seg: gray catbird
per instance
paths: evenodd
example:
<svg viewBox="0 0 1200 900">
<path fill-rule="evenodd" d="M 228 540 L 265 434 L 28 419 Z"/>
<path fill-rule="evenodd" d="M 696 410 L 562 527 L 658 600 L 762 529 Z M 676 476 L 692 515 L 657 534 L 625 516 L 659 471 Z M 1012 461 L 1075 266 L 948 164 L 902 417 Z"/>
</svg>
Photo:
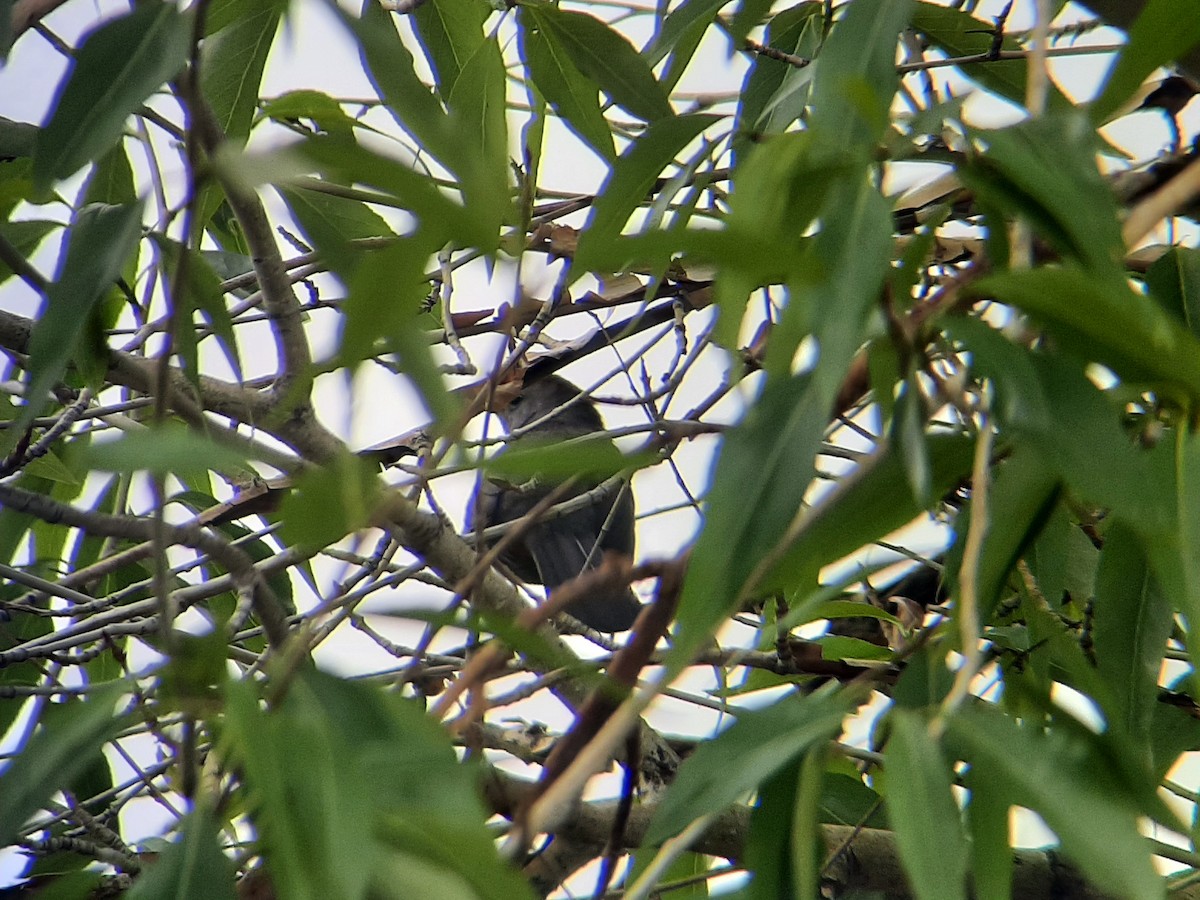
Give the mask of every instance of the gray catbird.
<svg viewBox="0 0 1200 900">
<path fill-rule="evenodd" d="M 533 525 L 501 555 L 502 562 L 524 581 L 543 584 L 550 590 L 599 565 L 606 550 L 632 556 L 634 548 L 634 503 L 630 490 L 617 487 L 581 509 Z M 510 432 L 532 424 L 532 428 L 512 445 L 572 439 L 605 430 L 598 412 L 573 384 L 555 375 L 530 377 L 513 400 L 498 413 Z M 522 518 L 556 487 L 537 478 L 521 486 L 485 480 L 468 514 L 468 528 L 473 530 Z M 629 586 L 593 591 L 572 603 L 566 611 L 597 631 L 616 632 L 630 629 L 640 610 L 640 604 Z M 561 503 L 595 488 L 597 482 L 580 479 L 558 499 Z"/>
</svg>

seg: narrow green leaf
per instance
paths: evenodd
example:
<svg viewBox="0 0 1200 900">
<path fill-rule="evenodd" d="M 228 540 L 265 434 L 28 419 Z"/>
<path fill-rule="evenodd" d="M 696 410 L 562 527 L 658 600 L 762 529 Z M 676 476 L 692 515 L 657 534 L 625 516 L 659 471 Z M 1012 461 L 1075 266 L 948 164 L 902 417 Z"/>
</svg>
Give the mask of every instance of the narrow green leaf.
<svg viewBox="0 0 1200 900">
<path fill-rule="evenodd" d="M 101 748 L 125 726 L 126 716 L 113 713 L 122 686 L 114 684 L 95 688 L 86 700 L 48 704 L 44 707 L 37 729 L 0 775 L 0 844 L 9 845 L 22 826 L 54 793 L 68 785 L 89 767 L 102 759 Z"/>
<path fill-rule="evenodd" d="M 45 408 L 48 392 L 64 373 L 68 363 L 76 353 L 94 308 L 121 273 L 126 262 L 136 249 L 141 231 L 141 203 L 122 206 L 90 206 L 79 212 L 70 228 L 58 276 L 48 289 L 45 309 L 35 323 L 30 340 L 30 361 L 26 394 L 28 401 L 15 427 L 9 431 L 9 438 L 14 437 Z"/>
<path fill-rule="evenodd" d="M 323 131 L 330 134 L 349 134 L 358 124 L 355 119 L 348 115 L 337 100 L 327 94 L 314 90 L 294 90 L 262 102 L 261 109 L 264 115 L 276 121 L 285 122 L 298 119 L 305 119 L 312 122 Z"/>
<path fill-rule="evenodd" d="M 708 29 L 713 23 L 719 10 L 731 0 L 685 0 L 664 18 L 652 41 L 642 52 L 648 65 L 652 67 L 669 55 L 668 69 L 661 80 L 665 90 L 670 91 L 679 80 Z"/>
<path fill-rule="evenodd" d="M 561 47 L 582 74 L 593 81 L 610 99 L 630 113 L 648 122 L 675 114 L 662 87 L 655 79 L 646 62 L 627 39 L 595 16 L 546 5 L 523 7 L 536 21 L 537 28 Z"/>
<path fill-rule="evenodd" d="M 767 115 L 768 108 L 777 104 L 776 99 L 788 84 L 798 86 L 807 84 L 812 75 L 764 54 L 757 54 L 743 83 L 735 119 L 735 128 L 740 138 L 780 132 L 799 116 L 807 97 L 807 92 L 797 98 L 798 109 L 794 108 L 786 115 Z M 823 5 L 815 0 L 806 0 L 773 16 L 768 24 L 764 40 L 766 45 L 781 52 L 810 59 L 816 55 L 823 37 Z"/>
<path fill-rule="evenodd" d="M 494 217 L 491 222 L 481 223 L 480 228 L 493 235 L 498 235 L 506 219 L 511 218 L 511 201 L 509 191 L 511 180 L 506 99 L 507 77 L 503 57 L 496 39 L 483 40 L 465 62 L 448 100 L 451 117 L 463 136 L 462 151 L 471 161 L 472 168 L 485 183 L 494 187 L 487 203 L 478 203 L 478 190 L 468 199 L 472 209 L 480 217 L 492 213 Z"/>
<path fill-rule="evenodd" d="M 587 225 L 580 239 L 575 258 L 577 266 L 584 270 L 590 270 L 589 252 L 592 245 L 607 242 L 618 236 L 634 210 L 646 199 L 658 178 L 684 147 L 707 127 L 720 119 L 717 115 L 697 114 L 664 119 L 650 125 L 640 137 L 622 152 L 604 185 L 599 192 Z"/>
<path fill-rule="evenodd" d="M 131 164 L 123 142 L 118 142 L 97 161 L 88 180 L 82 205 L 86 206 L 94 203 L 115 205 L 136 203 L 138 196 Z"/>
<path fill-rule="evenodd" d="M 1090 113 L 1093 122 L 1103 122 L 1134 94 L 1145 79 L 1157 69 L 1176 60 L 1200 42 L 1200 20 L 1195 15 L 1195 7 L 1187 0 L 1149 0 L 1142 5 L 1136 21 L 1128 32 L 1128 38 L 1109 71 L 1103 89 L 1091 106 Z"/>
<path fill-rule="evenodd" d="M 567 49 L 562 46 L 553 30 L 544 29 L 538 16 L 528 6 L 518 9 L 521 53 L 536 88 L 568 126 L 606 161 L 615 158 L 615 149 L 611 130 L 601 111 L 597 87 L 582 74 Z"/>
<path fill-rule="evenodd" d="M 851 709 L 851 702 L 843 693 L 818 693 L 803 697 L 790 696 L 764 710 L 740 713 L 736 722 L 715 739 L 705 742 L 681 765 L 677 777 L 668 790 L 647 831 L 646 844 L 659 843 L 679 831 L 699 816 L 723 809 L 794 761 L 808 749 L 831 738 L 840 730 L 842 721 Z"/>
<path fill-rule="evenodd" d="M 211 813 L 199 807 L 182 820 L 179 827 L 180 837 L 169 844 L 134 882 L 128 894 L 129 900 L 236 900 L 238 893 L 235 886 L 236 871 L 232 861 L 221 849 L 218 829 Z"/>
<path fill-rule="evenodd" d="M 130 14 L 106 23 L 88 36 L 75 57 L 75 64 L 60 87 L 50 120 L 40 133 L 34 161 L 34 181 L 40 191 L 48 188 L 52 181 L 69 176 L 87 162 L 100 156 L 120 138 L 126 120 L 151 94 L 180 71 L 186 59 L 190 38 L 190 20 L 175 5 L 154 0 L 138 5 Z"/>
<path fill-rule="evenodd" d="M 889 716 L 890 732 L 885 753 L 889 818 L 907 875 L 919 900 L 958 900 L 964 895 L 968 847 L 963 835 L 961 815 L 953 795 L 951 772 L 939 746 L 930 738 L 926 717 L 912 711 L 896 709 Z"/>
</svg>

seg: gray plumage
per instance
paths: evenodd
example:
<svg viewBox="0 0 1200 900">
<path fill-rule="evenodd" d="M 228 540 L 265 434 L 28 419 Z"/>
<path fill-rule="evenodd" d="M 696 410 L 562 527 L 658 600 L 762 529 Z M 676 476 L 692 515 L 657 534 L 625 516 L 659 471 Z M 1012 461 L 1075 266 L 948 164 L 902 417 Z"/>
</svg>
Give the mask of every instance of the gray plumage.
<svg viewBox="0 0 1200 900">
<path fill-rule="evenodd" d="M 617 488 L 582 509 L 533 525 L 500 558 L 523 581 L 544 584 L 549 591 L 600 564 L 606 551 L 632 556 L 634 549 L 634 505 L 631 491 Z M 581 397 L 578 387 L 557 376 L 549 375 L 527 382 L 518 396 L 499 415 L 510 432 L 532 425 L 529 432 L 512 443 L 519 447 L 523 439 L 531 442 L 560 441 L 605 430 L 599 414 L 590 401 Z M 468 514 L 468 526 L 471 531 L 522 518 L 554 489 L 554 484 L 537 484 L 516 487 L 485 479 Z M 628 630 L 642 608 L 631 589 L 624 587 L 592 592 L 573 603 L 566 611 L 590 627 L 606 633 Z M 563 502 L 597 487 L 585 478 L 571 487 L 558 502 Z"/>
</svg>

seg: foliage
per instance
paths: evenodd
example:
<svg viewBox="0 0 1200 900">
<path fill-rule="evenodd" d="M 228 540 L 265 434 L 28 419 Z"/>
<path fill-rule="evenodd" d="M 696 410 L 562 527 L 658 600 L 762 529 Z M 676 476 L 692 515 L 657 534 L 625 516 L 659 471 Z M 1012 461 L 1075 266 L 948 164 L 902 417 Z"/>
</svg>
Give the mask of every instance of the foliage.
<svg viewBox="0 0 1200 900">
<path fill-rule="evenodd" d="M 1148 76 L 1195 51 L 1200 32 L 1185 0 L 1148 0 L 1130 21 L 1090 104 L 1047 77 L 1048 58 L 1074 53 L 1098 26 L 1072 7 L 1038 31 L 1031 1 L 996 19 L 929 0 L 637 4 L 407 0 L 401 6 L 144 0 L 93 21 L 73 52 L 44 124 L 0 120 L 0 346 L 5 356 L 0 412 L 0 720 L 9 757 L 0 775 L 0 831 L 26 877 L 72 896 L 525 897 L 588 888 L 701 897 L 728 875 L 740 896 L 890 896 L 999 898 L 1055 889 L 1063 896 L 1195 896 L 1194 773 L 1178 764 L 1200 747 L 1192 623 L 1200 620 L 1200 258 L 1195 242 L 1196 151 L 1175 146 L 1137 166 L 1118 154 L 1116 131 Z M 636 581 L 651 604 L 633 634 L 609 639 L 540 612 L 454 528 L 483 471 L 495 477 L 633 477 L 644 558 L 586 576 Z M 495 424 L 477 415 L 528 368 L 565 373 L 601 398 L 623 453 L 602 439 L 493 457 Z M 290 26 L 318 13 L 358 55 L 371 95 L 263 89 Z M 1008 826 L 1014 807 L 1037 813 L 1069 863 L 1018 846 Z M 12 54 L 53 34 L 30 26 L 52 4 L 15 2 Z M 745 71 L 741 85 L 687 87 L 730 48 Z M 381 371 L 408 403 L 380 410 Z M 1155 101 L 1140 117 L 1175 117 L 1171 103 Z M 375 427 L 388 442 L 355 453 Z M 1172 82 L 1190 100 L 1193 72 Z"/>
</svg>

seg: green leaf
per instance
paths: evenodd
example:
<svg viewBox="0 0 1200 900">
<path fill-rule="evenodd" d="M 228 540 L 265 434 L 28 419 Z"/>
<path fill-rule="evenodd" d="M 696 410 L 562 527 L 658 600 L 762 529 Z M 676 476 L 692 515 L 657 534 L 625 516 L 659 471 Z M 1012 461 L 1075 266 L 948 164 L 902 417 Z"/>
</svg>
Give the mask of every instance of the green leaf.
<svg viewBox="0 0 1200 900">
<path fill-rule="evenodd" d="M 1010 844 L 1010 804 L 1005 798 L 1001 779 L 993 776 L 987 763 L 976 758 L 965 777 L 965 785 L 970 793 L 967 814 L 970 832 L 971 874 L 974 896 L 981 900 L 1012 900 L 1013 856 Z"/>
<path fill-rule="evenodd" d="M 970 290 L 974 296 L 991 296 L 1025 310 L 1046 324 L 1065 346 L 1088 359 L 1104 363 L 1125 380 L 1151 380 L 1200 401 L 1200 341 L 1148 297 L 1132 290 L 1121 276 L 1091 277 L 1076 267 L 1057 268 L 1043 267 L 1026 271 L 998 273 L 982 279 Z"/>
<path fill-rule="evenodd" d="M 885 753 L 889 817 L 907 876 L 919 900 L 959 900 L 965 893 L 968 847 L 963 835 L 961 815 L 953 795 L 951 772 L 938 744 L 930 737 L 926 717 L 912 711 L 895 709 L 889 717 L 890 732 Z"/>
<path fill-rule="evenodd" d="M 374 463 L 346 453 L 326 467 L 305 472 L 298 480 L 295 489 L 284 498 L 278 515 L 283 524 L 279 534 L 286 543 L 312 549 L 328 546 L 369 523 L 382 489 Z"/>
<path fill-rule="evenodd" d="M 646 62 L 626 38 L 599 19 L 586 13 L 563 10 L 557 7 L 545 5 L 522 7 L 522 13 L 529 12 L 540 32 L 559 46 L 581 73 L 592 81 L 613 101 L 631 114 L 649 122 L 675 114 L 662 87 L 655 79 Z"/>
<path fill-rule="evenodd" d="M 62 227 L 60 223 L 49 220 L 18 220 L 0 223 L 0 235 L 26 259 L 31 257 L 45 238 L 52 232 Z M 12 276 L 13 272 L 6 263 L 0 261 L 0 284 Z"/>
<path fill-rule="evenodd" d="M 122 206 L 90 206 L 79 212 L 70 228 L 58 278 L 48 288 L 45 310 L 36 320 L 30 339 L 30 360 L 26 393 L 27 405 L 4 441 L 10 441 L 45 408 L 48 392 L 64 373 L 68 363 L 76 353 L 95 306 L 120 275 L 124 264 L 135 251 L 141 232 L 141 203 Z"/>
<path fill-rule="evenodd" d="M 47 704 L 35 731 L 0 776 L 0 844 L 9 845 L 28 819 L 58 790 L 65 787 L 101 758 L 101 748 L 125 726 L 127 716 L 114 714 L 114 708 L 123 686 L 113 684 L 94 688 L 86 700 Z"/>
<path fill-rule="evenodd" d="M 521 53 L 535 87 L 570 128 L 605 160 L 614 159 L 615 153 L 612 132 L 600 109 L 597 86 L 583 75 L 567 50 L 558 41 L 554 31 L 544 29 L 540 19 L 530 7 L 521 7 L 518 11 Z"/>
<path fill-rule="evenodd" d="M 703 743 L 683 763 L 648 828 L 645 843 L 657 844 L 676 833 L 700 816 L 722 810 L 794 761 L 807 750 L 831 738 L 840 730 L 842 721 L 851 709 L 851 700 L 843 693 L 818 693 L 802 697 L 790 696 L 764 710 L 741 713 L 730 728 L 714 739 Z"/>
<path fill-rule="evenodd" d="M 345 135 L 351 133 L 358 123 L 346 113 L 339 102 L 327 94 L 313 90 L 294 90 L 264 101 L 261 105 L 262 114 L 280 123 L 300 119 L 307 119 L 327 134 L 338 134 Z"/>
<path fill-rule="evenodd" d="M 1104 122 L 1126 102 L 1155 70 L 1178 59 L 1200 42 L 1200 22 L 1194 14 L 1195 8 L 1186 0 L 1150 0 L 1142 5 L 1137 20 L 1128 31 L 1127 40 L 1109 71 L 1103 89 L 1090 108 L 1091 120 L 1096 123 Z"/>
<path fill-rule="evenodd" d="M 363 254 L 351 246 L 350 241 L 372 237 L 394 237 L 395 233 L 383 218 L 364 202 L 316 190 L 281 187 L 279 192 L 307 238 L 334 270 L 344 277 L 348 277 Z"/>
<path fill-rule="evenodd" d="M 1036 538 L 1058 499 L 1060 482 L 1057 474 L 1039 453 L 1020 444 L 1009 459 L 994 469 L 994 480 L 989 490 L 990 510 L 988 526 L 977 573 L 976 588 L 979 614 L 982 621 L 988 621 L 1006 586 L 1010 574 L 1025 551 Z M 958 582 L 970 519 L 970 513 L 959 515 L 956 524 L 956 542 L 947 559 L 947 570 L 953 583 Z"/>
<path fill-rule="evenodd" d="M 95 203 L 114 205 L 137 203 L 138 197 L 132 169 L 124 143 L 119 142 L 97 161 L 88 180 L 82 207 Z"/>
<path fill-rule="evenodd" d="M 656 65 L 666 56 L 670 56 L 666 71 L 661 80 L 664 90 L 670 91 L 678 81 L 720 9 L 731 0 L 684 0 L 661 21 L 661 25 L 650 44 L 644 49 L 643 54 L 647 64 L 652 67 Z"/>
<path fill-rule="evenodd" d="M 183 69 L 190 41 L 190 20 L 174 5 L 155 0 L 138 5 L 131 13 L 104 24 L 88 36 L 75 57 L 75 62 L 57 96 L 49 123 L 41 130 L 34 160 L 34 181 L 39 190 L 46 190 L 54 180 L 65 178 L 109 149 L 120 137 L 126 120 L 152 93 Z"/>
<path fill-rule="evenodd" d="M 246 458 L 243 453 L 218 443 L 181 425 L 168 423 L 161 426 L 124 434 L 116 440 L 91 443 L 82 454 L 82 464 L 89 468 L 117 472 L 151 471 L 160 474 L 171 474 L 179 471 L 212 469 L 217 470 L 240 470 L 246 467 Z"/>
<path fill-rule="evenodd" d="M 1200 250 L 1176 246 L 1172 247 L 1157 260 L 1146 273 L 1145 282 L 1152 296 L 1156 300 L 1194 335 L 1200 336 Z"/>
<path fill-rule="evenodd" d="M 576 476 L 600 480 L 632 468 L 646 467 L 658 461 L 657 454 L 652 451 L 630 455 L 622 454 L 611 439 L 603 435 L 592 435 L 560 442 L 538 443 L 532 434 L 521 440 L 516 446 L 488 460 L 484 467 L 486 472 L 503 480 L 520 482 L 536 476 L 552 483 Z"/>
<path fill-rule="evenodd" d="M 430 288 L 425 278 L 425 267 L 434 249 L 418 237 L 401 239 L 393 246 L 364 256 L 347 283 L 348 295 L 343 307 L 345 319 L 336 365 L 349 366 L 381 353 L 395 353 L 402 368 L 420 394 L 431 414 L 439 421 L 450 421 L 460 410 L 456 397 L 447 391 L 418 315 Z"/>
<path fill-rule="evenodd" d="M 491 11 L 487 3 L 482 0 L 430 0 L 420 5 L 411 17 L 419 40 L 432 70 L 442 99 L 447 102 L 467 62 L 485 40 L 482 28 Z"/>
<path fill-rule="evenodd" d="M 757 54 L 742 86 L 735 121 L 735 129 L 740 139 L 756 135 L 779 133 L 800 115 L 808 97 L 806 88 L 811 81 L 812 73 L 763 54 Z M 823 37 L 822 3 L 807 0 L 774 15 L 768 24 L 764 40 L 767 46 L 785 53 L 811 59 L 816 55 Z M 768 113 L 772 107 L 779 107 L 778 98 L 787 93 L 797 98 L 786 113 Z M 735 151 L 740 150 L 735 142 Z"/>
<path fill-rule="evenodd" d="M 285 0 L 220 0 L 221 9 L 212 11 L 218 20 L 228 19 L 228 24 L 206 37 L 201 46 L 200 74 L 202 92 L 210 104 L 227 139 L 242 146 L 248 136 L 257 106 L 264 67 L 286 5 Z"/>
<path fill-rule="evenodd" d="M 927 37 L 950 58 L 977 56 L 990 50 L 993 40 L 994 23 L 981 20 L 966 12 L 931 2 L 918 2 L 914 6 L 910 21 L 913 28 Z M 989 61 L 958 66 L 964 74 L 985 88 L 1018 105 L 1023 105 L 1026 99 L 1027 61 L 1023 59 Z M 1051 109 L 1061 109 L 1068 105 L 1058 90 L 1052 90 L 1050 100 Z M 1016 37 L 1005 37 L 1001 49 L 1012 51 L 1025 49 Z"/>
<path fill-rule="evenodd" d="M 1167 640 L 1173 625 L 1173 613 L 1151 571 L 1149 563 L 1137 538 L 1129 528 L 1116 524 L 1107 533 L 1097 576 L 1093 623 L 1093 636 L 1096 660 L 1100 674 L 1110 687 L 1114 701 L 1106 713 L 1112 725 L 1121 728 L 1137 746 L 1149 752 L 1149 737 L 1158 700 L 1158 681 Z"/>
<path fill-rule="evenodd" d="M 619 235 L 634 210 L 646 200 L 660 175 L 672 162 L 677 154 L 707 127 L 720 119 L 716 115 L 698 114 L 663 119 L 650 125 L 640 137 L 624 150 L 598 194 L 586 227 L 580 239 L 575 258 L 577 266 L 584 270 L 591 270 L 589 251 L 592 245 L 605 243 Z"/>
<path fill-rule="evenodd" d="M 812 113 L 809 125 L 829 150 L 871 159 L 889 124 L 889 114 L 898 83 L 895 62 L 897 35 L 908 22 L 913 0 L 854 0 L 844 16 L 836 22 L 821 50 L 818 69 L 812 88 Z"/>
<path fill-rule="evenodd" d="M 948 734 L 967 763 L 982 762 L 998 784 L 1003 786 L 1008 803 L 1024 806 L 1038 813 L 1059 838 L 1063 849 L 1090 880 L 1118 896 L 1148 900 L 1164 896 L 1164 883 L 1153 866 L 1149 844 L 1136 827 L 1140 810 L 1132 802 L 1125 779 L 1096 748 L 1103 739 L 1081 728 L 1071 732 L 1061 728 L 1048 733 L 1031 724 L 1021 725 L 988 704 L 979 704 L 957 714 L 948 722 Z"/>
<path fill-rule="evenodd" d="M 1025 218 L 1062 255 L 1099 274 L 1114 276 L 1121 272 L 1124 247 L 1114 194 L 1096 166 L 1097 146 L 1094 129 L 1080 112 L 1043 116 L 1001 129 L 973 131 L 973 136 L 986 146 L 986 152 L 976 155 L 972 164 L 961 169 L 963 181 L 990 207 L 999 209 L 1012 218 Z"/>
<path fill-rule="evenodd" d="M 128 900 L 235 900 L 238 893 L 235 886 L 236 871 L 231 859 L 222 852 L 218 830 L 211 813 L 200 807 L 182 820 L 179 827 L 180 837 L 169 844 L 134 882 Z"/>
<path fill-rule="evenodd" d="M 1045 463 L 1055 469 L 1063 481 L 1085 498 L 1112 509 L 1145 529 L 1165 528 L 1169 517 L 1170 493 L 1144 453 L 1137 450 L 1121 425 L 1122 411 L 1119 401 L 1097 388 L 1084 372 L 1083 363 L 1061 355 L 1052 357 L 1016 346 L 980 320 L 963 319 L 948 323 L 945 330 L 971 352 L 972 370 L 993 380 L 997 393 L 996 414 L 1011 434 L 1037 446 Z"/>
<path fill-rule="evenodd" d="M 480 226 L 493 234 L 498 234 L 504 222 L 511 214 L 511 204 L 507 191 L 510 180 L 506 95 L 507 77 L 503 58 L 496 40 L 487 38 L 466 61 L 448 100 L 451 115 L 463 136 L 463 152 L 471 157 L 474 168 L 484 180 L 496 186 L 496 195 L 486 208 L 476 202 L 471 208 L 480 216 L 489 210 L 496 215 L 493 220 Z"/>
</svg>

